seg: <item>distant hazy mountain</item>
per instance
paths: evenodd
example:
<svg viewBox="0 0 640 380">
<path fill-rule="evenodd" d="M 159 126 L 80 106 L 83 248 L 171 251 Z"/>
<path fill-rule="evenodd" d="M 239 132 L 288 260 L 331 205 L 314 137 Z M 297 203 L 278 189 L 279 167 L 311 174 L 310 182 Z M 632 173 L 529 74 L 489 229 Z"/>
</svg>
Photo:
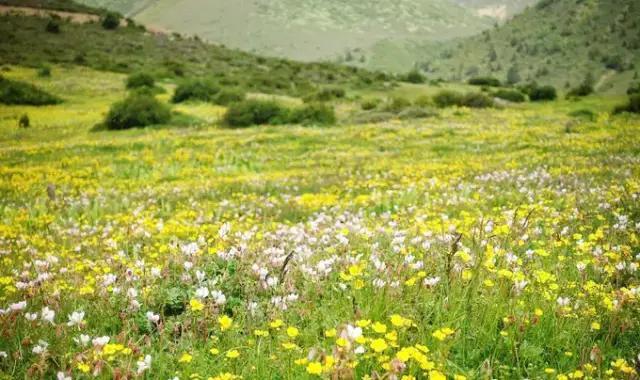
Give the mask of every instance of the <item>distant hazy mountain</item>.
<svg viewBox="0 0 640 380">
<path fill-rule="evenodd" d="M 360 51 L 365 51 L 383 40 L 399 41 L 410 40 L 422 41 L 442 40 L 475 34 L 492 26 L 497 19 L 502 19 L 536 0 L 318 0 L 317 0 L 78 0 L 85 4 L 117 10 L 143 23 L 181 33 L 196 34 L 208 40 L 249 51 L 304 60 L 333 59 L 354 50 L 357 59 Z"/>
</svg>

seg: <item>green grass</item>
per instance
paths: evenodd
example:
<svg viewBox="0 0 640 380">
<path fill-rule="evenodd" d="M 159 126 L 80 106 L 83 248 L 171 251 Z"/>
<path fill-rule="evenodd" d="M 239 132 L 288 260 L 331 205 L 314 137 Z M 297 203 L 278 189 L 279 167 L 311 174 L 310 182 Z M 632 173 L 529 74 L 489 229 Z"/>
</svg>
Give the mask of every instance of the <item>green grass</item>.
<svg viewBox="0 0 640 380">
<path fill-rule="evenodd" d="M 472 378 L 554 378 L 559 375 L 630 378 L 640 338 L 640 283 L 637 229 L 640 192 L 637 137 L 640 119 L 631 115 L 612 116 L 608 113 L 619 99 L 598 97 L 486 110 L 446 109 L 433 119 L 329 127 L 275 126 L 228 130 L 212 120 L 197 126 L 177 125 L 121 131 L 94 131 L 110 104 L 124 97 L 126 75 L 53 65 L 51 78 L 38 77 L 36 69 L 13 66 L 5 75 L 66 96 L 64 104 L 43 107 L 0 106 L 0 295 L 0 309 L 26 299 L 26 310 L 1 314 L 0 375 L 9 378 L 54 378 L 59 370 L 77 378 L 90 377 L 82 372 L 99 370 L 98 379 L 133 374 L 146 354 L 152 358 L 146 378 L 212 378 L 227 372 L 249 379 L 320 378 L 312 374 L 319 364 L 324 376 L 359 378 L 376 373 L 390 375 L 394 357 L 408 362 L 402 374 L 422 378 L 462 375 Z M 203 120 L 222 108 L 202 102 L 176 106 L 186 116 Z M 223 292 L 227 300 L 223 307 L 210 298 L 196 302 L 196 289 L 203 286 Z M 73 341 L 82 334 L 110 337 L 107 347 L 83 346 Z M 41 312 L 45 305 L 56 313 L 53 322 L 27 320 L 24 313 Z M 254 265 L 282 280 L 270 287 L 261 280 Z M 572 118 L 569 112 L 589 108 L 596 116 L 592 121 Z M 67 326 L 69 313 L 84 310 L 84 325 Z M 17 128 L 17 118 L 26 112 L 33 123 L 30 129 Z M 347 326 L 362 326 L 363 338 L 346 337 Z M 32 287 L 19 286 L 45 272 L 51 277 Z M 284 310 L 272 297 L 294 294 Z M 43 356 L 32 351 L 42 339 L 49 344 Z M 161 83 L 167 91 L 157 97 L 167 103 L 173 84 Z M 158 326 L 146 320 L 148 310 L 159 316 Z M 223 314 L 234 320 L 228 329 L 219 322 Z M 429 287 L 422 282 L 437 277 L 441 282 Z M 420 93 L 414 85 L 396 90 Z M 116 276 L 115 283 L 103 285 L 109 274 Z M 528 281 L 520 292 L 513 288 L 521 281 Z M 227 357 L 237 349 L 239 358 Z M 353 352 L 362 344 L 365 353 Z M 316 271 L 331 267 L 323 276 Z M 200 270 L 206 281 L 196 279 Z"/>
</svg>

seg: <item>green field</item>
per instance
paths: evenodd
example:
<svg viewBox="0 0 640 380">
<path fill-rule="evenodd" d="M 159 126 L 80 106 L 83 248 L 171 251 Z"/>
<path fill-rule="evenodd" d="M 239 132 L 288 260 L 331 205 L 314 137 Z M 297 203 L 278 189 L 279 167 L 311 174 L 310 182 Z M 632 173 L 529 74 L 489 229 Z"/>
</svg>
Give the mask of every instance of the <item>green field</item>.
<svg viewBox="0 0 640 380">
<path fill-rule="evenodd" d="M 195 101 L 173 106 L 187 122 L 121 131 L 95 130 L 111 104 L 125 96 L 125 75 L 78 66 L 51 66 L 51 77 L 38 76 L 37 69 L 14 65 L 3 67 L 4 77 L 31 83 L 64 99 L 64 103 L 46 107 L 0 105 L 0 379 L 44 378 L 249 379 L 490 379 L 638 379 L 635 359 L 640 347 L 640 242 L 638 237 L 640 182 L 640 117 L 609 112 L 623 97 L 589 97 L 579 100 L 517 105 L 481 110 L 454 107 L 441 110 L 432 118 L 353 124 L 343 120 L 331 127 L 289 125 L 228 129 L 219 122 L 225 108 Z M 335 104 L 337 110 L 356 107 L 353 99 L 402 95 L 411 99 L 446 88 L 470 89 L 461 85 L 406 85 L 387 90 L 349 90 L 348 98 Z M 176 82 L 171 78 L 160 81 L 163 103 L 170 97 Z M 18 117 L 28 114 L 31 127 L 18 129 Z M 589 110 L 594 118 L 568 116 L 578 110 Z M 294 95 L 283 101 L 300 103 Z"/>
</svg>

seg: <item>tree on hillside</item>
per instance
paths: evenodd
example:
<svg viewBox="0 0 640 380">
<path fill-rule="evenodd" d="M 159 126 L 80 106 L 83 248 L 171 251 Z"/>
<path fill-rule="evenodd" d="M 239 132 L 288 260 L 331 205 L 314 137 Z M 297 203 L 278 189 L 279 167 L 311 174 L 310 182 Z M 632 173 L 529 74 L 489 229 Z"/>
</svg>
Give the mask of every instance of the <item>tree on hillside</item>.
<svg viewBox="0 0 640 380">
<path fill-rule="evenodd" d="M 521 81 L 521 77 L 519 71 L 519 70 L 516 65 L 512 65 L 509 69 L 507 73 L 507 83 L 511 85 L 515 85 Z"/>
<path fill-rule="evenodd" d="M 580 97 L 587 96 L 594 92 L 594 85 L 595 81 L 592 73 L 590 72 L 586 74 L 586 75 L 581 84 L 577 87 L 568 92 L 567 97 Z"/>
<path fill-rule="evenodd" d="M 102 25 L 104 29 L 110 30 L 117 29 L 120 24 L 120 15 L 114 12 L 109 12 L 103 17 L 102 21 Z"/>
<path fill-rule="evenodd" d="M 488 54 L 488 58 L 490 62 L 495 62 L 497 59 L 497 53 L 494 47 L 491 47 L 491 48 Z"/>
</svg>

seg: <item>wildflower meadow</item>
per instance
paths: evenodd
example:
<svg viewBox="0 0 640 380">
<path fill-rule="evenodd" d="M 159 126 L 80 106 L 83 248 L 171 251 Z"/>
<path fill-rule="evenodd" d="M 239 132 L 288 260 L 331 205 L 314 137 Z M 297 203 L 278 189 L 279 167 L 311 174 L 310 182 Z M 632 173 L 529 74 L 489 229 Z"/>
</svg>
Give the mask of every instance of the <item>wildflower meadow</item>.
<svg viewBox="0 0 640 380">
<path fill-rule="evenodd" d="M 566 114 L 575 104 L 562 101 L 483 110 L 454 107 L 426 120 L 391 120 L 381 123 L 326 127 L 280 126 L 240 129 L 205 127 L 148 128 L 113 132 L 93 129 L 108 106 L 123 94 L 124 75 L 77 68 L 57 70 L 51 79 L 38 79 L 33 69 L 14 68 L 7 76 L 32 81 L 65 98 L 66 103 L 39 107 L 3 106 L 0 111 L 0 376 L 4 379 L 346 379 L 638 379 L 640 346 L 640 119 L 629 115 L 611 115 L 602 107 L 593 119 L 574 123 Z M 222 115 L 222 106 L 185 103 L 178 111 L 214 121 Z M 29 112 L 32 128 L 18 129 L 7 115 Z"/>
</svg>

